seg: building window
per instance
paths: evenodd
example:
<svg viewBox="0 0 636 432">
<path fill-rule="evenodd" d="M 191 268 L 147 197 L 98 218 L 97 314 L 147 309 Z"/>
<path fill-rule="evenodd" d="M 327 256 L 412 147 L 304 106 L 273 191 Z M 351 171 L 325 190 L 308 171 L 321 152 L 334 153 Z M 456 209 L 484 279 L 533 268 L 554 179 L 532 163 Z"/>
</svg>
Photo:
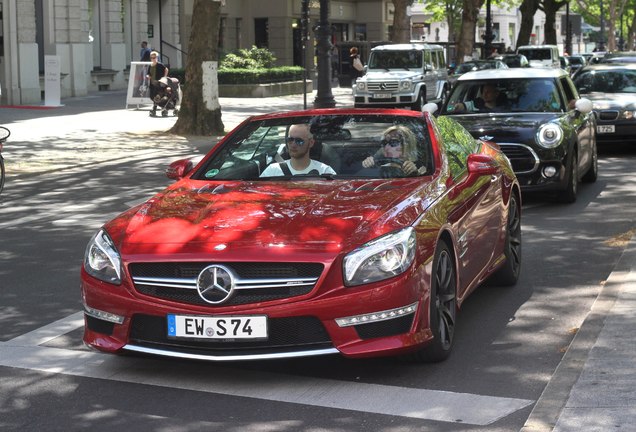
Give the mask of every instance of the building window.
<svg viewBox="0 0 636 432">
<path fill-rule="evenodd" d="M 258 48 L 269 48 L 268 27 L 268 18 L 255 18 L 255 46 Z"/>
<path fill-rule="evenodd" d="M 242 18 L 236 18 L 235 24 L 236 26 L 236 36 L 235 34 L 236 40 L 236 47 L 240 49 L 243 45 L 242 44 Z"/>
<path fill-rule="evenodd" d="M 367 40 L 367 31 L 366 24 L 356 24 L 355 27 L 355 33 L 354 40 L 359 41 L 363 41 Z"/>
<path fill-rule="evenodd" d="M 227 18 L 223 17 L 221 17 L 220 22 L 218 40 L 218 47 L 222 49 L 225 45 L 225 39 L 227 22 Z"/>
</svg>

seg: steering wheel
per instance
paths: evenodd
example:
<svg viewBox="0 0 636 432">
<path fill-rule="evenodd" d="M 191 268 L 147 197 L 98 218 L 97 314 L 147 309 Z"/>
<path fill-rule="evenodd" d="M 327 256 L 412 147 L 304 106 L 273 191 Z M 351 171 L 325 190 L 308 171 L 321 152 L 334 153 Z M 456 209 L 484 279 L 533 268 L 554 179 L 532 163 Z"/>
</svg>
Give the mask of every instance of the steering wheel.
<svg viewBox="0 0 636 432">
<path fill-rule="evenodd" d="M 375 165 L 380 167 L 380 172 L 383 178 L 402 177 L 407 176 L 402 167 L 404 162 L 398 158 L 392 158 L 381 156 L 379 157 L 374 157 Z"/>
</svg>

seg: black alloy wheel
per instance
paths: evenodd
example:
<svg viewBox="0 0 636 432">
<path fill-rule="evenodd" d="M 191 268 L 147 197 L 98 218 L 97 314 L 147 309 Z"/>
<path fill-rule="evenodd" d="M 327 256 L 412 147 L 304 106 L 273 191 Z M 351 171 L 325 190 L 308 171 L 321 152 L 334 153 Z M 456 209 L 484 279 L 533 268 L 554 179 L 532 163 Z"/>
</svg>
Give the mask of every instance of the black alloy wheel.
<svg viewBox="0 0 636 432">
<path fill-rule="evenodd" d="M 516 284 L 520 275 L 522 258 L 521 212 L 517 196 L 513 193 L 511 196 L 508 211 L 508 216 L 506 238 L 504 253 L 506 259 L 504 264 L 493 274 L 489 280 L 489 285 L 504 286 L 512 286 Z"/>
<path fill-rule="evenodd" d="M 591 156 L 592 160 L 591 164 L 588 170 L 582 178 L 582 181 L 586 183 L 593 183 L 597 181 L 598 175 L 598 161 L 597 146 L 595 142 L 593 145 L 592 152 Z"/>
<path fill-rule="evenodd" d="M 429 312 L 430 327 L 433 334 L 433 340 L 422 349 L 413 355 L 417 361 L 437 362 L 445 360 L 450 354 L 453 344 L 457 312 L 456 283 L 456 272 L 452 255 L 446 242 L 441 240 L 434 256 L 433 267 L 434 271 L 431 286 L 431 294 Z"/>
<path fill-rule="evenodd" d="M 419 93 L 416 101 L 411 106 L 412 110 L 418 111 L 422 112 L 424 110 L 424 106 L 426 103 L 426 89 L 422 88 Z"/>
<path fill-rule="evenodd" d="M 563 203 L 569 204 L 575 202 L 577 198 L 578 184 L 578 158 L 576 152 L 574 152 L 571 159 L 570 164 L 569 171 L 567 175 L 566 187 L 558 193 L 558 200 Z"/>
</svg>

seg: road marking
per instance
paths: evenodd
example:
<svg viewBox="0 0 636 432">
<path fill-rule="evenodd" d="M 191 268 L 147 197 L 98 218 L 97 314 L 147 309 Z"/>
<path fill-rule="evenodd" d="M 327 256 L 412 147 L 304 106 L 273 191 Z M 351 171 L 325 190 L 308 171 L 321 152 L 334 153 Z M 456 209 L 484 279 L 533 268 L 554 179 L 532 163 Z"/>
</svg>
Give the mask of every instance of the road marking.
<svg viewBox="0 0 636 432">
<path fill-rule="evenodd" d="M 82 311 L 33 331 L 0 344 L 0 365 L 10 367 L 77 376 L 164 387 L 298 404 L 428 420 L 485 426 L 532 404 L 532 400 L 487 396 L 473 394 L 351 382 L 230 368 L 223 366 L 207 368 L 205 374 L 194 373 L 188 368 L 171 368 L 170 374 L 157 373 L 158 368 L 165 367 L 165 360 L 115 356 L 93 352 L 37 346 L 83 326 Z"/>
</svg>

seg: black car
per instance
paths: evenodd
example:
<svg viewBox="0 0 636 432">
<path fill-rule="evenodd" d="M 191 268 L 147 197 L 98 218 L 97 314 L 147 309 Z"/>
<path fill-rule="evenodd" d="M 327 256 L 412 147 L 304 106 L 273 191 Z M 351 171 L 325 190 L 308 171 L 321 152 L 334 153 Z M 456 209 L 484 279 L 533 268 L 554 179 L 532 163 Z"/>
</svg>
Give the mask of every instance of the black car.
<svg viewBox="0 0 636 432">
<path fill-rule="evenodd" d="M 580 93 L 592 101 L 597 120 L 597 139 L 599 143 L 608 144 L 614 143 L 633 142 L 636 138 L 636 64 L 599 63 L 595 65 L 588 65 L 579 71 L 574 80 L 575 85 Z"/>
<path fill-rule="evenodd" d="M 560 202 L 572 202 L 576 200 L 578 181 L 595 182 L 597 177 L 596 121 L 592 111 L 592 103 L 586 99 L 581 99 L 570 77 L 565 71 L 555 68 L 517 68 L 505 70 L 490 70 L 470 72 L 459 77 L 440 115 L 451 115 L 477 138 L 493 141 L 498 144 L 509 159 L 524 191 L 555 191 Z M 493 86 L 497 94 L 493 109 L 481 97 L 492 98 Z"/>
<path fill-rule="evenodd" d="M 587 64 L 587 61 L 585 57 L 581 55 L 573 55 L 568 57 L 569 62 L 570 66 L 570 73 L 572 76 L 581 68 Z"/>
</svg>

